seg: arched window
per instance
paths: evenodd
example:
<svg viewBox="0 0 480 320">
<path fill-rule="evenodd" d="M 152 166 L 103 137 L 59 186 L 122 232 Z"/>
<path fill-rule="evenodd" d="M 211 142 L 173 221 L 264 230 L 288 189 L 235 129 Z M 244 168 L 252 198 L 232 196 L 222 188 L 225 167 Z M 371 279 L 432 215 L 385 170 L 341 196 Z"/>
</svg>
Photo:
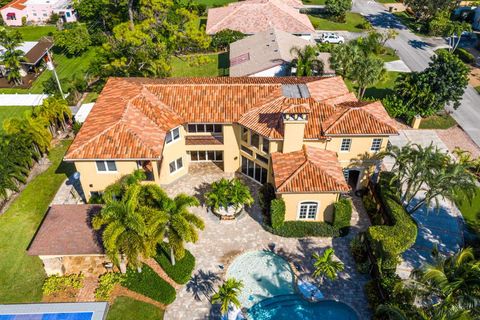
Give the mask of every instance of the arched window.
<svg viewBox="0 0 480 320">
<path fill-rule="evenodd" d="M 298 219 L 301 220 L 315 220 L 318 209 L 318 202 L 306 201 L 305 202 L 301 202 L 298 211 Z"/>
</svg>

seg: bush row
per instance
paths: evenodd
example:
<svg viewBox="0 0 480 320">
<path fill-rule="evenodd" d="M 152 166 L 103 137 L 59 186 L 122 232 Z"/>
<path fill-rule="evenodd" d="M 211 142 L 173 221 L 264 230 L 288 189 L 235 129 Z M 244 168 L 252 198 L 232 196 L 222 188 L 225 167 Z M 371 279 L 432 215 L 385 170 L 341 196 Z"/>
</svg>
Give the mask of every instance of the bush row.
<svg viewBox="0 0 480 320">
<path fill-rule="evenodd" d="M 268 227 L 268 230 L 274 234 L 285 237 L 307 237 L 311 236 L 320 237 L 335 237 L 339 236 L 339 232 L 337 228 L 330 224 L 325 222 L 301 221 L 285 221 L 282 227 L 276 229 Z"/>
<path fill-rule="evenodd" d="M 174 265 L 171 264 L 169 248 L 164 244 L 160 245 L 162 246 L 158 246 L 157 253 L 154 258 L 171 279 L 180 284 L 185 284 L 190 280 L 193 270 L 195 266 L 195 257 L 187 250 L 185 250 L 185 256 L 181 259 L 176 260 Z"/>
<path fill-rule="evenodd" d="M 122 284 L 124 287 L 167 305 L 173 302 L 176 297 L 176 290 L 169 284 L 158 276 L 158 274 L 147 265 L 143 265 L 141 273 L 136 270 L 129 268 L 128 269 L 124 280 L 122 280 Z"/>
<path fill-rule="evenodd" d="M 347 198 L 342 198 L 334 204 L 334 213 L 333 226 L 339 230 L 341 236 L 347 235 L 349 230 L 352 213 L 352 205 L 351 201 Z"/>
<path fill-rule="evenodd" d="M 377 187 L 377 191 L 381 199 L 386 214 L 393 225 L 378 225 L 369 227 L 367 231 L 367 237 L 377 257 L 382 257 L 384 261 L 388 260 L 392 263 L 397 260 L 397 257 L 413 245 L 416 239 L 417 233 L 417 227 L 415 223 L 406 211 L 400 201 L 396 187 L 391 184 L 395 176 L 390 172 L 382 172 Z"/>
</svg>

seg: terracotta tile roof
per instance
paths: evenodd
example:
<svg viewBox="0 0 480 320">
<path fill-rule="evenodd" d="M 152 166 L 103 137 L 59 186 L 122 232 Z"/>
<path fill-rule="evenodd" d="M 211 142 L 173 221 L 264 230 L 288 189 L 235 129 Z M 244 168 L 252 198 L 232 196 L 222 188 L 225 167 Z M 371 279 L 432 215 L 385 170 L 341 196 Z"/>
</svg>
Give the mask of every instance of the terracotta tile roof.
<svg viewBox="0 0 480 320">
<path fill-rule="evenodd" d="M 29 0 L 14 0 L 1 7 L 0 10 L 6 8 L 11 7 L 20 10 L 22 10 L 26 8 L 26 7 L 25 3 Z"/>
<path fill-rule="evenodd" d="M 305 139 L 318 139 L 330 134 L 396 134 L 393 123 L 380 103 L 358 104 L 356 98 L 350 93 L 340 77 L 321 78 L 317 77 L 261 77 L 257 78 L 247 77 L 231 78 L 222 77 L 218 78 L 176 78 L 164 79 L 110 78 L 65 157 L 66 160 L 87 159 L 161 159 L 166 132 L 180 125 L 197 122 L 214 123 L 239 123 L 271 139 L 281 139 L 283 135 L 282 112 L 309 112 L 309 119 L 305 129 Z M 298 94 L 304 98 L 294 97 Z"/>
<path fill-rule="evenodd" d="M 215 136 L 187 136 L 185 139 L 185 144 L 188 145 L 221 145 L 225 142 L 223 142 L 223 137 Z"/>
<path fill-rule="evenodd" d="M 289 33 L 304 34 L 311 34 L 315 32 L 314 28 L 306 14 L 301 14 L 298 9 L 291 6 L 292 2 L 291 0 L 287 2 L 283 0 L 247 0 L 244 1 L 232 3 L 224 7 L 209 9 L 206 30 L 207 34 L 214 34 L 225 29 L 237 30 L 246 34 L 253 34 L 275 28 Z"/>
<path fill-rule="evenodd" d="M 99 232 L 94 230 L 91 225 L 91 218 L 100 211 L 101 206 L 97 205 L 52 205 L 48 210 L 27 251 L 29 255 L 60 255 L 79 255 L 102 254 L 104 253 L 101 237 Z"/>
<path fill-rule="evenodd" d="M 335 152 L 316 148 L 304 145 L 302 150 L 288 153 L 272 153 L 272 164 L 274 175 L 274 184 L 277 192 L 282 193 L 289 193 L 332 192 L 349 192 L 349 187 L 344 178 L 343 173 Z"/>
</svg>

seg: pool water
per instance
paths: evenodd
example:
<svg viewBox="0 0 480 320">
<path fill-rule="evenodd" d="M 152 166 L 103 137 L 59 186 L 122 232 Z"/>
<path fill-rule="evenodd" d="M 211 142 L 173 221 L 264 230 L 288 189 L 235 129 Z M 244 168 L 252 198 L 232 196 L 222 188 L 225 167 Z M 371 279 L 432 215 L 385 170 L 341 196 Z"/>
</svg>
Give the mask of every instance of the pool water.
<svg viewBox="0 0 480 320">
<path fill-rule="evenodd" d="M 269 251 L 254 251 L 243 254 L 236 258 L 227 270 L 227 278 L 234 278 L 242 281 L 244 286 L 241 291 L 239 299 L 243 307 L 249 308 L 256 304 L 260 301 L 269 298 L 280 295 L 294 294 L 294 276 L 293 271 L 288 263 L 281 257 Z"/>
<path fill-rule="evenodd" d="M 0 315 L 0 320 L 92 320 L 93 312 L 81 312 L 79 313 L 57 313 L 35 314 L 26 314 L 4 315 Z"/>
<path fill-rule="evenodd" d="M 261 301 L 248 310 L 248 315 L 251 320 L 338 320 L 358 320 L 358 317 L 354 310 L 345 304 L 340 302 L 329 300 L 311 303 L 303 299 L 295 294 L 289 295 L 279 296 Z"/>
</svg>

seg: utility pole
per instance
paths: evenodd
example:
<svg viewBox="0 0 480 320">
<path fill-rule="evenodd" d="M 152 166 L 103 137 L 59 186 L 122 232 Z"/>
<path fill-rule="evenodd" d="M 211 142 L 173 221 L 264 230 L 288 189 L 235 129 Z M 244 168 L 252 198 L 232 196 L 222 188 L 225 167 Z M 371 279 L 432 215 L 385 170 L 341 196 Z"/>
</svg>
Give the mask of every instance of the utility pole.
<svg viewBox="0 0 480 320">
<path fill-rule="evenodd" d="M 51 55 L 48 49 L 47 50 L 47 59 L 48 57 L 47 64 L 47 69 L 53 72 L 54 75 L 60 92 L 63 99 L 65 99 L 65 96 L 62 89 L 61 85 L 52 60 Z"/>
</svg>

